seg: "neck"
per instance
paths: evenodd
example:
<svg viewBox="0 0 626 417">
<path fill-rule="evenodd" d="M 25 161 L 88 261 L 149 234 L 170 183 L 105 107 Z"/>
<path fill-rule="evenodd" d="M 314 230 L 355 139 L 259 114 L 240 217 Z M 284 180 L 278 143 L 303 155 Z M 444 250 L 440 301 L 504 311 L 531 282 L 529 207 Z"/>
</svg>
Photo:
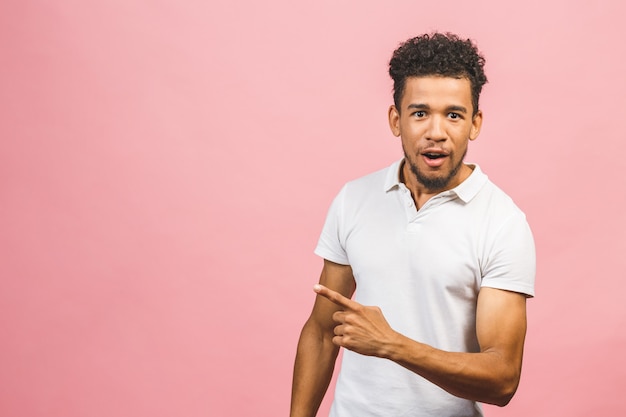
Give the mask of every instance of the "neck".
<svg viewBox="0 0 626 417">
<path fill-rule="evenodd" d="M 417 179 L 416 175 L 412 171 L 404 159 L 403 159 L 400 170 L 400 180 L 407 188 L 409 190 L 417 208 L 420 209 L 429 199 L 438 194 L 456 187 L 469 177 L 473 171 L 473 167 L 466 164 L 462 165 L 457 175 L 451 179 L 445 187 L 438 189 L 429 189 Z"/>
</svg>

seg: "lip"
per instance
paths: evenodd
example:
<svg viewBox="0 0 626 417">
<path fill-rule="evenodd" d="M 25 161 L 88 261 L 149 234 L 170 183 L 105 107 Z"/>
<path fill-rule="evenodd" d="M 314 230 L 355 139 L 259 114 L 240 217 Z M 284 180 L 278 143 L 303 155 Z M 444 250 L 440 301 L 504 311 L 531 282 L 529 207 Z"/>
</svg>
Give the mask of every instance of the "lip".
<svg viewBox="0 0 626 417">
<path fill-rule="evenodd" d="M 441 149 L 435 148 L 428 148 L 423 150 L 421 154 L 422 158 L 427 166 L 434 168 L 441 167 L 439 166 L 443 165 L 446 159 L 449 155 L 449 153 Z M 430 159 L 425 155 L 431 153 L 442 155 L 442 156 L 436 159 Z"/>
<path fill-rule="evenodd" d="M 447 156 L 449 156 L 449 152 L 441 148 L 431 147 L 430 147 L 423 149 L 421 152 L 422 155 L 429 153 L 433 153 L 440 154 Z"/>
<path fill-rule="evenodd" d="M 423 160 L 426 165 L 432 168 L 436 168 L 442 166 L 446 160 L 447 156 L 442 157 L 435 159 L 431 159 L 429 158 L 424 155 L 421 156 Z"/>
</svg>

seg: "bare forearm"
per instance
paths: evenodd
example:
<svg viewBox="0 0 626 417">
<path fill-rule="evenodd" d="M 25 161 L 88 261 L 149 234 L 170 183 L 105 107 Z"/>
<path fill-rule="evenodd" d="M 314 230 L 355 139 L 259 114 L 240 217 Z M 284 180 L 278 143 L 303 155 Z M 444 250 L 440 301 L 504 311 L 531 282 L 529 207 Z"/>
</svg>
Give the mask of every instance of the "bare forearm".
<svg viewBox="0 0 626 417">
<path fill-rule="evenodd" d="M 478 297 L 476 313 L 476 334 L 481 353 L 446 352 L 408 338 L 392 329 L 379 307 L 362 305 L 322 285 L 313 287 L 318 294 L 342 308 L 332 315 L 336 323 L 333 342 L 337 345 L 361 354 L 389 359 L 425 378 L 457 397 L 504 406 L 509 402 L 516 390 L 520 377 L 526 326 L 526 298 L 524 294 L 489 288 L 482 288 Z"/>
<path fill-rule="evenodd" d="M 388 348 L 387 358 L 418 374 L 456 396 L 481 402 L 504 406 L 509 402 L 518 386 L 520 370 L 512 361 L 508 361 L 495 351 L 487 351 L 475 353 L 445 352 L 399 335 L 395 345 Z"/>
<path fill-rule="evenodd" d="M 332 377 L 335 363 L 339 348 L 332 343 L 332 336 L 326 335 L 314 326 L 307 323 L 304 327 L 299 341 L 294 368 L 290 417 L 315 417 Z"/>
</svg>

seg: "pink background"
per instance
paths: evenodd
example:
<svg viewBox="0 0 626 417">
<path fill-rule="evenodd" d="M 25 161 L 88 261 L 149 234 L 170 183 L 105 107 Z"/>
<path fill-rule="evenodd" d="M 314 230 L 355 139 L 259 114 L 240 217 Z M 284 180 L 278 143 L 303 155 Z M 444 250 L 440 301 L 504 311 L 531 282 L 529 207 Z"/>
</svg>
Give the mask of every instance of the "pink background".
<svg viewBox="0 0 626 417">
<path fill-rule="evenodd" d="M 299 331 L 311 308 L 321 261 L 312 253 L 330 200 L 345 181 L 382 167 L 400 157 L 400 143 L 387 131 L 386 110 L 391 101 L 391 84 L 386 72 L 389 55 L 400 41 L 427 30 L 449 30 L 475 39 L 487 57 L 488 84 L 483 92 L 484 130 L 468 155 L 525 210 L 535 234 L 538 253 L 537 297 L 529 302 L 529 327 L 523 376 L 517 396 L 506 409 L 486 408 L 489 416 L 613 416 L 625 414 L 626 346 L 626 210 L 625 163 L 626 75 L 626 8 L 621 0 L 503 2 L 492 0 L 432 2 L 317 1 L 60 1 L 5 1 L 0 6 L 0 416 L 287 416 L 293 358 Z"/>
</svg>

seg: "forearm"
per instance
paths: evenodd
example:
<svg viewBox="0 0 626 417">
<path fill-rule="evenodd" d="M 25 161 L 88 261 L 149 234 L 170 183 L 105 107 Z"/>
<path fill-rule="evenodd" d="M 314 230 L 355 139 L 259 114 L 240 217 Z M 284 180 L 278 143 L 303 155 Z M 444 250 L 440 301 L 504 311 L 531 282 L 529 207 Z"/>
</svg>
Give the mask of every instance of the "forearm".
<svg viewBox="0 0 626 417">
<path fill-rule="evenodd" d="M 512 361 L 505 358 L 498 352 L 489 350 L 478 353 L 449 352 L 436 349 L 428 345 L 414 341 L 399 334 L 393 345 L 388 347 L 385 357 L 416 373 L 450 393 L 456 396 L 481 402 L 504 406 L 509 402 L 517 388 L 520 375 L 520 367 L 515 365 L 516 361 Z"/>
<path fill-rule="evenodd" d="M 524 294 L 491 288 L 483 288 L 479 293 L 476 312 L 476 334 L 481 353 L 447 352 L 413 340 L 393 330 L 379 307 L 362 305 L 322 285 L 317 285 L 314 291 L 343 309 L 333 314 L 333 318 L 338 324 L 334 329 L 335 336 L 332 341 L 337 345 L 361 354 L 389 359 L 421 376 L 456 396 L 477 401 L 505 406 L 516 391 L 520 376 L 526 327 L 526 298 Z"/>
<path fill-rule="evenodd" d="M 307 321 L 302 331 L 298 345 L 294 369 L 290 417 L 311 417 L 315 416 L 331 380 L 339 348 L 332 343 L 332 334 L 324 331 Z"/>
</svg>

